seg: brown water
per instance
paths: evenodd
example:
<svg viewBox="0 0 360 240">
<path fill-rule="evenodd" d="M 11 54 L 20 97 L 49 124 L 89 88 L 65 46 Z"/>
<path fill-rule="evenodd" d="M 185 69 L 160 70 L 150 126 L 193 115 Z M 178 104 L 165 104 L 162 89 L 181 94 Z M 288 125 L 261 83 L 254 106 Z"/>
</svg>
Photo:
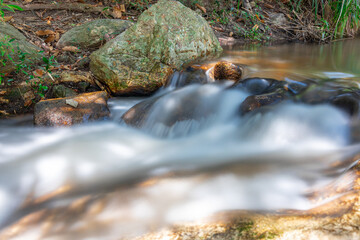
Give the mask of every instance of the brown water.
<svg viewBox="0 0 360 240">
<path fill-rule="evenodd" d="M 254 71 L 251 75 L 258 75 L 259 72 L 273 72 L 274 76 L 279 76 L 280 80 L 288 74 L 298 74 L 308 76 L 313 76 L 333 78 L 350 77 L 360 77 L 360 57 L 359 52 L 360 38 L 353 40 L 349 40 L 336 42 L 332 44 L 321 45 L 295 44 L 290 44 L 270 46 L 264 46 L 250 45 L 229 47 L 224 51 L 225 59 L 232 60 L 250 66 Z"/>
</svg>

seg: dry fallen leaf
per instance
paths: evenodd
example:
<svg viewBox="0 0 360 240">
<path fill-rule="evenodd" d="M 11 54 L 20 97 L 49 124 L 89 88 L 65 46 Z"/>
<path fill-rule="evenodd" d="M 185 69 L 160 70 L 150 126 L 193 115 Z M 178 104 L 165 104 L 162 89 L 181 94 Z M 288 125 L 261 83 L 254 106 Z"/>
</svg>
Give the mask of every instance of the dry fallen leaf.
<svg viewBox="0 0 360 240">
<path fill-rule="evenodd" d="M 255 15 L 258 20 L 262 23 L 264 23 L 264 19 L 263 21 L 257 14 Z"/>
<path fill-rule="evenodd" d="M 27 107 L 29 107 L 32 103 L 33 102 L 32 99 L 29 99 L 25 100 L 24 106 Z"/>
<path fill-rule="evenodd" d="M 202 6 L 198 4 L 196 4 L 194 5 L 204 13 L 206 13 L 207 12 L 205 7 Z"/>
<path fill-rule="evenodd" d="M 80 51 L 77 47 L 73 46 L 66 46 L 62 48 L 63 51 L 76 52 L 80 52 Z"/>
<path fill-rule="evenodd" d="M 72 66 L 68 65 L 61 65 L 60 64 L 59 69 L 64 70 L 72 70 Z"/>
<path fill-rule="evenodd" d="M 122 12 L 126 12 L 126 9 L 124 4 L 122 4 L 121 3 L 120 8 Z"/>
<path fill-rule="evenodd" d="M 3 18 L 5 22 L 7 22 L 13 19 L 13 16 L 4 16 Z"/>
<path fill-rule="evenodd" d="M 30 3 L 34 0 L 22 0 L 26 3 Z"/>
<path fill-rule="evenodd" d="M 47 43 L 53 42 L 56 38 L 56 35 L 54 34 L 50 34 L 45 40 L 44 42 Z"/>
<path fill-rule="evenodd" d="M 55 35 L 55 32 L 51 30 L 40 30 L 36 32 L 36 35 L 40 36 L 51 35 Z"/>
<path fill-rule="evenodd" d="M 112 16 L 115 18 L 120 18 L 122 17 L 122 13 L 121 8 L 120 6 L 114 6 L 113 9 Z"/>
<path fill-rule="evenodd" d="M 46 73 L 41 69 L 35 69 L 37 70 L 33 71 L 33 75 L 36 77 L 41 77 Z"/>
<path fill-rule="evenodd" d="M 47 17 L 42 20 L 47 21 L 47 25 L 51 25 L 51 21 L 54 19 L 50 16 Z"/>
<path fill-rule="evenodd" d="M 224 32 L 224 30 L 223 29 L 218 27 L 212 26 L 213 29 L 217 31 Z"/>
<path fill-rule="evenodd" d="M 30 106 L 31 105 L 33 101 L 31 100 L 35 99 L 35 96 L 33 92 L 31 91 L 29 91 L 25 93 L 23 97 L 25 102 L 24 105 L 26 107 Z"/>
</svg>

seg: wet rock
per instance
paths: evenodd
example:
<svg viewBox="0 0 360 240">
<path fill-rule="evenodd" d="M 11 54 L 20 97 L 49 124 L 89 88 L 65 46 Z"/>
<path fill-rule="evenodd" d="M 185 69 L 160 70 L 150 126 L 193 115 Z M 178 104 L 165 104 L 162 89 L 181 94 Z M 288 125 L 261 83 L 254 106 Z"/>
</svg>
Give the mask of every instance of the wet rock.
<svg viewBox="0 0 360 240">
<path fill-rule="evenodd" d="M 52 97 L 55 98 L 61 98 L 68 97 L 72 97 L 77 95 L 77 93 L 73 90 L 64 86 L 65 85 L 57 85 L 53 87 Z"/>
<path fill-rule="evenodd" d="M 173 86 L 177 88 L 183 87 L 188 85 L 191 84 L 204 84 L 208 82 L 206 74 L 204 70 L 200 69 L 195 69 L 191 67 L 190 67 L 185 70 L 180 72 L 175 72 L 172 76 L 169 81 L 168 86 Z"/>
<path fill-rule="evenodd" d="M 286 95 L 284 92 L 280 91 L 270 93 L 261 95 L 252 95 L 246 98 L 240 106 L 240 110 L 241 114 L 245 114 L 249 112 L 253 111 L 262 107 L 279 103 L 286 99 Z"/>
<path fill-rule="evenodd" d="M 273 79 L 267 78 L 247 78 L 236 84 L 231 88 L 235 88 L 240 89 L 247 91 L 252 95 L 256 95 L 268 93 L 275 91 L 278 89 L 282 89 L 284 84 L 284 82 Z"/>
<path fill-rule="evenodd" d="M 151 108 L 154 104 L 161 96 L 157 97 L 153 97 L 149 99 L 143 101 L 137 104 L 130 109 L 122 116 L 122 120 L 128 125 L 133 127 L 140 128 L 143 126 Z"/>
<path fill-rule="evenodd" d="M 75 46 L 84 49 L 98 48 L 103 44 L 116 36 L 120 34 L 128 28 L 134 24 L 129 21 L 114 19 L 99 19 L 84 24 L 80 26 L 75 27 L 63 34 L 57 44 L 57 47 L 60 48 L 67 46 Z"/>
<path fill-rule="evenodd" d="M 91 60 L 90 65 L 91 70 L 96 77 L 109 88 L 114 95 L 139 94 L 145 95 L 153 92 L 163 85 L 164 85 L 175 69 L 180 70 L 184 65 L 196 60 L 211 56 L 216 55 L 222 51 L 219 43 L 208 23 L 200 16 L 177 1 L 168 1 L 162 0 L 155 4 L 151 7 L 140 16 L 136 24 L 95 52 L 90 56 Z"/>
<path fill-rule="evenodd" d="M 360 95 L 359 93 L 355 92 L 350 92 L 352 93 L 347 93 L 341 94 L 335 97 L 331 100 L 331 104 L 332 104 L 341 109 L 347 113 L 351 116 L 355 116 L 359 115 Z"/>
<path fill-rule="evenodd" d="M 234 64 L 229 62 L 227 62 L 223 61 L 218 63 L 214 66 L 213 73 L 213 78 L 216 80 L 229 80 L 234 81 L 236 82 L 240 80 L 242 75 L 242 69 Z"/>
<path fill-rule="evenodd" d="M 130 109 L 122 116 L 122 120 L 127 124 L 133 127 L 140 128 L 146 127 L 146 128 L 150 129 L 156 124 L 161 124 L 165 126 L 169 127 L 173 126 L 176 122 L 188 120 L 199 120 L 211 114 L 211 110 L 207 109 L 210 107 L 204 107 L 200 110 L 201 99 L 196 97 L 194 93 L 194 97 L 182 98 L 172 102 L 171 107 L 167 107 L 167 103 L 172 100 L 165 95 L 151 98 L 137 104 Z M 161 115 L 158 110 L 164 110 L 166 107 L 166 112 L 165 110 Z"/>
<path fill-rule="evenodd" d="M 87 93 L 81 94 L 75 97 L 52 99 L 38 102 L 35 106 L 34 115 L 34 124 L 38 126 L 68 126 L 82 123 L 90 121 L 106 119 L 111 114 L 107 106 L 107 102 L 108 96 L 106 92 L 94 92 L 92 93 Z M 78 103 L 78 105 L 76 108 L 65 103 L 70 99 Z"/>
<path fill-rule="evenodd" d="M 1 49 L 2 53 L 0 56 L 0 73 L 9 73 L 16 70 L 18 64 L 30 66 L 42 61 L 43 54 L 39 53 L 41 49 L 30 43 L 26 41 L 26 38 L 16 29 L 10 25 L 6 23 L 0 22 L 0 35 Z"/>
<path fill-rule="evenodd" d="M 286 83 L 285 83 L 284 87 L 287 91 L 293 95 L 298 95 L 305 91 L 312 83 L 309 81 L 307 81 L 301 82 L 288 79 L 286 79 Z"/>
<path fill-rule="evenodd" d="M 299 95 L 299 100 L 302 102 L 309 104 L 314 104 L 329 103 L 331 100 L 333 98 L 344 93 L 343 90 L 345 88 L 326 86 L 328 85 L 313 85 L 313 86 L 307 89 L 306 91 Z"/>
<path fill-rule="evenodd" d="M 269 80 L 261 78 L 256 78 L 254 79 L 246 79 L 242 84 L 244 87 L 250 94 L 255 95 L 261 94 L 266 92 L 266 90 L 270 87 L 271 83 Z"/>
<path fill-rule="evenodd" d="M 351 125 L 351 129 L 350 134 L 351 132 L 351 138 L 352 142 L 359 143 L 360 141 L 360 119 L 356 120 L 358 121 L 353 121 Z"/>
</svg>

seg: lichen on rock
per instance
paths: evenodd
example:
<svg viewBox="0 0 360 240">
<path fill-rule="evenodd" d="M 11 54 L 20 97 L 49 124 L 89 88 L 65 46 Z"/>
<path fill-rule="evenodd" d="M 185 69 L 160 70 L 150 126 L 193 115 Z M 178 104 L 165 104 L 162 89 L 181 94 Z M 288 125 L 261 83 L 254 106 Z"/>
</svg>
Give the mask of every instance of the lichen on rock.
<svg viewBox="0 0 360 240">
<path fill-rule="evenodd" d="M 57 42 L 57 47 L 61 48 L 65 46 L 76 46 L 82 49 L 98 48 L 102 44 L 120 34 L 128 28 L 134 24 L 129 21 L 114 19 L 98 19 L 81 25 L 73 28 L 65 33 L 60 39 L 58 43 Z"/>
<path fill-rule="evenodd" d="M 212 56 L 215 56 L 222 51 L 220 44 L 206 20 L 187 7 L 176 1 L 167 1 L 161 0 L 146 11 L 140 16 L 136 24 L 95 52 L 91 56 L 90 68 L 94 75 L 108 87 L 114 95 L 135 94 L 145 94 L 152 93 L 165 83 L 168 78 L 173 72 L 174 69 L 179 70 L 185 65 L 193 61 Z"/>
</svg>

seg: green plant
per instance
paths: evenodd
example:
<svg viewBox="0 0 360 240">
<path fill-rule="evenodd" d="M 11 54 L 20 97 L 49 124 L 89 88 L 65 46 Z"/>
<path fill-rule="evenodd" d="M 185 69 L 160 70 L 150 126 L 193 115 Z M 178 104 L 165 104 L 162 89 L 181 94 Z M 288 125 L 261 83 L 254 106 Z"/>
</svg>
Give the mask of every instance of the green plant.
<svg viewBox="0 0 360 240">
<path fill-rule="evenodd" d="M 330 32 L 330 25 L 327 20 L 323 19 L 321 19 L 320 23 L 321 39 L 323 41 L 327 39 L 331 35 Z"/>
<path fill-rule="evenodd" d="M 12 48 L 12 43 L 15 39 L 9 39 L 9 37 L 5 36 L 5 38 L 0 41 L 0 57 L 1 55 L 0 63 L 2 66 L 6 66 L 6 64 L 13 64 L 14 62 L 10 54 L 10 51 L 14 51 L 13 46 Z M 0 16 L 3 20 L 4 18 L 5 12 L 3 11 L 7 10 L 13 12 L 15 12 L 15 10 L 19 10 L 22 11 L 23 9 L 17 5 L 9 4 L 4 3 L 4 0 L 0 0 Z M 0 86 L 3 82 L 5 75 L 6 77 L 5 73 L 0 73 Z"/>
<path fill-rule="evenodd" d="M 359 0 L 345 0 L 339 1 L 341 0 L 337 1 L 334 1 L 332 7 L 335 14 L 334 15 L 335 26 L 334 33 L 339 35 L 337 36 L 342 37 L 343 37 L 345 32 L 347 28 L 356 30 L 359 28 L 360 20 L 360 4 Z"/>
<path fill-rule="evenodd" d="M 2 67 L 6 67 L 8 65 L 16 65 L 15 61 L 13 59 L 12 54 L 18 54 L 15 52 L 15 48 L 13 42 L 16 39 L 12 39 L 8 36 L 4 36 L 0 42 L 0 64 Z M 3 82 L 6 75 L 5 73 L 1 73 L 0 76 L 0 85 Z"/>
<path fill-rule="evenodd" d="M 39 81 L 34 82 L 33 89 L 34 89 L 36 94 L 42 98 L 46 95 L 45 94 L 48 89 L 48 87 L 44 82 L 45 75 L 50 76 L 48 77 L 52 78 L 51 71 L 52 67 L 56 64 L 56 61 L 53 55 L 49 57 L 42 57 L 43 63 L 40 69 L 37 70 L 41 73 L 39 77 L 38 75 Z M 34 76 L 33 74 L 28 74 L 29 78 L 33 80 Z"/>
<path fill-rule="evenodd" d="M 290 0 L 290 3 L 294 11 L 300 12 L 303 11 L 304 13 L 307 9 L 311 9 L 315 15 L 315 19 L 318 20 L 318 16 L 322 16 L 320 21 L 324 23 L 324 27 L 329 26 L 329 31 L 331 27 L 332 32 L 333 30 L 332 38 L 341 38 L 345 35 L 353 35 L 359 29 L 360 23 L 360 0 L 336 0 L 332 1 L 316 0 Z M 327 17 L 326 10 L 330 11 L 332 16 L 324 22 L 325 17 Z"/>
<path fill-rule="evenodd" d="M 42 98 L 46 97 L 45 96 L 45 92 L 48 90 L 48 86 L 45 85 L 44 86 L 42 82 L 38 82 L 34 87 L 34 89 L 37 95 L 38 95 Z"/>
<path fill-rule="evenodd" d="M 54 56 L 50 56 L 49 58 L 45 57 L 42 58 L 44 59 L 42 59 L 45 65 L 44 65 L 46 72 L 50 72 L 51 74 L 51 67 L 55 65 L 54 64 L 56 63 Z"/>
<path fill-rule="evenodd" d="M 220 11 L 213 10 L 212 14 L 212 18 L 216 20 L 215 21 L 220 23 L 224 25 L 227 25 L 230 21 L 228 15 L 228 13 L 223 9 L 219 10 Z"/>
<path fill-rule="evenodd" d="M 8 4 L 4 3 L 4 0 L 0 0 L 0 14 L 1 18 L 4 18 L 4 10 L 9 10 L 7 11 L 15 12 L 15 10 L 23 11 L 21 10 L 24 10 L 20 7 L 16 5 L 10 4 Z"/>
</svg>

